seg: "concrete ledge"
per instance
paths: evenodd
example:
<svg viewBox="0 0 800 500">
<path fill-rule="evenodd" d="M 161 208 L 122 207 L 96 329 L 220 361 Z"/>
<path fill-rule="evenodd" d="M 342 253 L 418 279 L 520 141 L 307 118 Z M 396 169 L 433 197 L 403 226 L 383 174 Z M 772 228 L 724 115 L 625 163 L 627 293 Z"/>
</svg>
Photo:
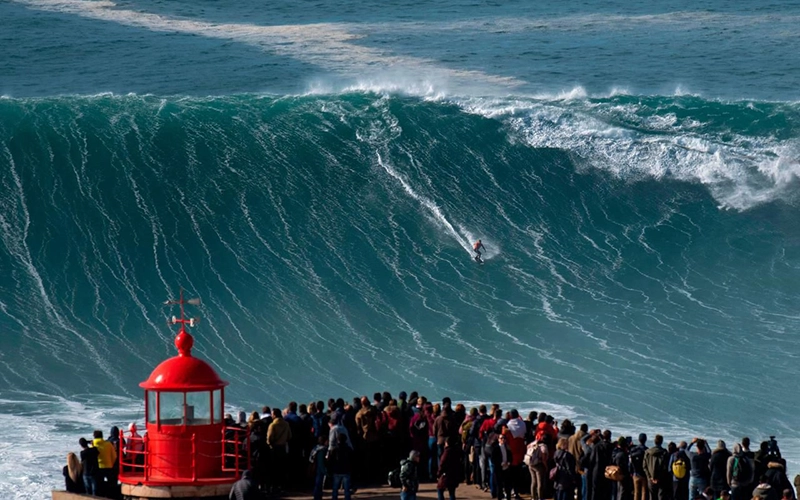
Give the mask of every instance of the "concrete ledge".
<svg viewBox="0 0 800 500">
<path fill-rule="evenodd" d="M 52 490 L 52 500 L 72 500 L 93 499 L 97 500 L 99 497 L 81 494 L 70 493 L 65 491 L 59 490 Z"/>
<path fill-rule="evenodd" d="M 208 498 L 223 497 L 227 498 L 231 489 L 231 484 L 192 486 L 162 486 L 158 487 L 141 485 L 132 485 L 122 484 L 122 496 L 143 499 L 178 498 Z"/>
</svg>

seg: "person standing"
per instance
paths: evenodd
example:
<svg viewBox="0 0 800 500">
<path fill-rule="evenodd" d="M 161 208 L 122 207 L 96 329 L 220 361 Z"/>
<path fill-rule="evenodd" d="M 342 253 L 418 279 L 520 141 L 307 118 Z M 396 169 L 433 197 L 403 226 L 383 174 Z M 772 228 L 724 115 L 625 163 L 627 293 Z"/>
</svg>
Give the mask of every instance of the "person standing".
<svg viewBox="0 0 800 500">
<path fill-rule="evenodd" d="M 353 452 L 347 444 L 345 435 L 340 434 L 338 446 L 329 454 L 329 470 L 333 477 L 332 484 L 332 493 L 331 500 L 338 500 L 338 492 L 340 488 L 344 488 L 344 500 L 351 500 L 351 477 L 353 465 Z"/>
<path fill-rule="evenodd" d="M 715 497 L 720 498 L 723 491 L 728 491 L 730 486 L 727 477 L 727 463 L 732 453 L 726 447 L 726 443 L 719 439 L 717 448 L 712 452 L 709 460 L 710 476 L 710 486 L 714 489 Z"/>
<path fill-rule="evenodd" d="M 617 442 L 616 446 L 612 453 L 612 464 L 617 466 L 622 474 L 622 479 L 617 482 L 617 491 L 616 500 L 633 500 L 633 481 L 630 469 L 629 462 L 628 443 L 624 437 L 620 437 Z"/>
<path fill-rule="evenodd" d="M 754 464 L 753 459 L 749 458 L 741 445 L 737 443 L 734 447 L 733 454 L 727 461 L 727 480 L 731 487 L 731 500 L 748 500 L 751 496 L 753 489 L 752 484 L 754 480 Z"/>
<path fill-rule="evenodd" d="M 690 470 L 691 464 L 687 452 L 687 442 L 681 441 L 678 446 L 678 449 L 671 455 L 670 460 L 669 467 L 672 474 L 673 500 L 689 500 L 689 486 Z"/>
<path fill-rule="evenodd" d="M 458 443 L 458 439 L 454 437 L 450 437 L 445 443 L 443 452 L 439 463 L 437 487 L 437 494 L 438 500 L 444 500 L 444 491 L 447 490 L 449 494 L 449 500 L 456 500 L 455 491 L 460 483 L 463 472 L 462 457 L 461 448 Z"/>
<path fill-rule="evenodd" d="M 400 496 L 401 500 L 416 500 L 417 492 L 419 488 L 419 482 L 418 471 L 420 459 L 420 452 L 416 450 L 412 450 L 409 454 L 408 459 L 401 461 L 400 479 L 401 483 L 401 492 Z"/>
<path fill-rule="evenodd" d="M 497 433 L 497 439 L 492 446 L 491 460 L 494 479 L 494 486 L 496 493 L 493 498 L 496 496 L 497 500 L 502 500 L 504 497 L 504 492 L 506 492 L 505 500 L 510 500 L 511 485 L 510 483 L 509 470 L 511 466 L 512 458 L 512 453 L 503 434 Z"/>
<path fill-rule="evenodd" d="M 607 466 L 611 464 L 613 445 L 611 442 L 611 430 L 603 430 L 601 439 L 592 449 L 588 459 L 590 466 L 592 486 L 591 490 L 592 492 L 591 500 L 607 500 L 611 495 L 611 481 L 605 477 L 605 470 Z"/>
<path fill-rule="evenodd" d="M 272 411 L 273 420 L 268 429 L 266 439 L 268 445 L 270 449 L 271 465 L 271 472 L 274 476 L 274 481 L 271 482 L 279 493 L 282 491 L 286 480 L 286 466 L 288 451 L 288 444 L 292 435 L 289 424 L 284 419 L 280 409 L 274 408 Z"/>
<path fill-rule="evenodd" d="M 80 457 L 82 472 L 82 478 L 84 485 L 85 493 L 96 497 L 97 493 L 98 475 L 99 471 L 98 462 L 98 449 L 90 447 L 88 441 L 84 438 L 79 438 L 79 444 L 82 449 L 80 453 Z"/>
<path fill-rule="evenodd" d="M 706 441 L 702 439 L 695 437 L 689 445 L 688 449 L 690 462 L 689 496 L 689 500 L 693 500 L 701 495 L 710 484 L 711 472 L 709 464 L 711 458 Z M 691 449 L 696 443 L 697 447 L 697 452 L 692 452 Z"/>
<path fill-rule="evenodd" d="M 535 441 L 529 444 L 526 452 L 531 480 L 531 500 L 544 500 L 547 483 L 547 465 L 549 461 L 549 447 L 547 443 L 548 436 L 543 435 L 542 441 Z"/>
<path fill-rule="evenodd" d="M 671 473 L 669 467 L 669 456 L 667 450 L 663 448 L 663 437 L 660 435 L 656 435 L 654 441 L 654 446 L 648 449 L 643 460 L 644 470 L 648 483 L 650 500 L 671 500 L 672 496 Z"/>
<path fill-rule="evenodd" d="M 629 452 L 632 479 L 633 483 L 633 493 L 634 500 L 648 500 L 649 496 L 646 476 L 644 472 L 644 457 L 647 450 L 646 442 L 648 437 L 642 432 L 638 437 L 639 444 L 633 447 Z"/>
<path fill-rule="evenodd" d="M 113 444 L 103 439 L 103 433 L 100 429 L 93 432 L 93 439 L 92 444 L 98 453 L 98 473 L 97 475 L 98 483 L 97 487 L 98 495 L 105 495 L 113 492 L 116 486 L 116 476 L 114 468 L 117 458 L 117 454 Z"/>
<path fill-rule="evenodd" d="M 577 493 L 576 498 L 579 500 L 587 500 L 585 496 L 585 486 L 584 488 L 585 478 L 584 469 L 580 464 L 584 454 L 583 445 L 583 439 L 589 432 L 588 424 L 583 423 L 575 434 L 568 439 L 568 450 L 575 460 L 576 464 L 575 471 L 578 476 L 578 480 L 575 481 Z"/>
<path fill-rule="evenodd" d="M 555 500 L 574 500 L 574 496 L 576 479 L 578 476 L 576 462 L 574 456 L 568 451 L 569 443 L 568 439 L 560 438 L 557 444 L 554 459 L 557 470 L 556 477 L 554 478 L 555 496 Z"/>
</svg>

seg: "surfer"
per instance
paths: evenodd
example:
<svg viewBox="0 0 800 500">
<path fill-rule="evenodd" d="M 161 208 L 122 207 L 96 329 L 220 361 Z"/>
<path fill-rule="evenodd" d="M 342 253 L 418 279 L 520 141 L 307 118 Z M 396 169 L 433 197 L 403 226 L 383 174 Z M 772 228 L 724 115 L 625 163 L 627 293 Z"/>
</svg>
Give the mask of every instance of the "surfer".
<svg viewBox="0 0 800 500">
<path fill-rule="evenodd" d="M 476 254 L 474 258 L 477 262 L 481 263 L 483 262 L 481 258 L 481 250 L 486 250 L 485 246 L 482 243 L 480 239 L 479 239 L 474 243 L 473 247 L 475 254 Z"/>
</svg>

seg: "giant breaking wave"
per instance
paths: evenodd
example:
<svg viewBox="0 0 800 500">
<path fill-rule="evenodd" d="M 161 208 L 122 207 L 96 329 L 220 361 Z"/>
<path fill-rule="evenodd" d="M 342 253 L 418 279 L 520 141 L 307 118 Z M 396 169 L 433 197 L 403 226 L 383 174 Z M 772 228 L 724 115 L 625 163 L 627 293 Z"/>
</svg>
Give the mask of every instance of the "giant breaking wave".
<svg viewBox="0 0 800 500">
<path fill-rule="evenodd" d="M 0 329 L 0 375 L 3 401 L 24 406 L 32 400 L 80 404 L 115 395 L 137 408 L 138 384 L 174 347 L 161 304 L 181 286 L 204 299 L 195 350 L 232 382 L 227 400 L 242 404 L 277 403 L 400 388 L 462 399 L 514 401 L 529 408 L 556 404 L 563 414 L 635 427 L 751 432 L 797 428 L 797 395 L 764 391 L 765 374 L 796 377 L 800 240 L 797 199 L 799 107 L 791 103 L 719 102 L 694 96 L 434 99 L 352 92 L 336 95 L 210 97 L 112 96 L 0 99 Z M 489 251 L 486 266 L 477 266 L 469 256 L 473 239 L 482 238 Z M 741 410 L 770 407 L 751 422 Z"/>
</svg>

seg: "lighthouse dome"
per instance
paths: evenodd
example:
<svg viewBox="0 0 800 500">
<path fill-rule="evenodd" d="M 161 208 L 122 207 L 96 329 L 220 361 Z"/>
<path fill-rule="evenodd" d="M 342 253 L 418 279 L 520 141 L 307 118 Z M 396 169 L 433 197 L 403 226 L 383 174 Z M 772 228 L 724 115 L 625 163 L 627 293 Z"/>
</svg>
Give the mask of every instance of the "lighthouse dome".
<svg viewBox="0 0 800 500">
<path fill-rule="evenodd" d="M 222 380 L 208 363 L 200 359 L 190 356 L 183 356 L 179 355 L 165 360 L 155 368 L 148 379 L 139 385 L 146 390 L 167 391 L 192 391 L 215 390 L 227 386 L 227 382 Z"/>
</svg>

